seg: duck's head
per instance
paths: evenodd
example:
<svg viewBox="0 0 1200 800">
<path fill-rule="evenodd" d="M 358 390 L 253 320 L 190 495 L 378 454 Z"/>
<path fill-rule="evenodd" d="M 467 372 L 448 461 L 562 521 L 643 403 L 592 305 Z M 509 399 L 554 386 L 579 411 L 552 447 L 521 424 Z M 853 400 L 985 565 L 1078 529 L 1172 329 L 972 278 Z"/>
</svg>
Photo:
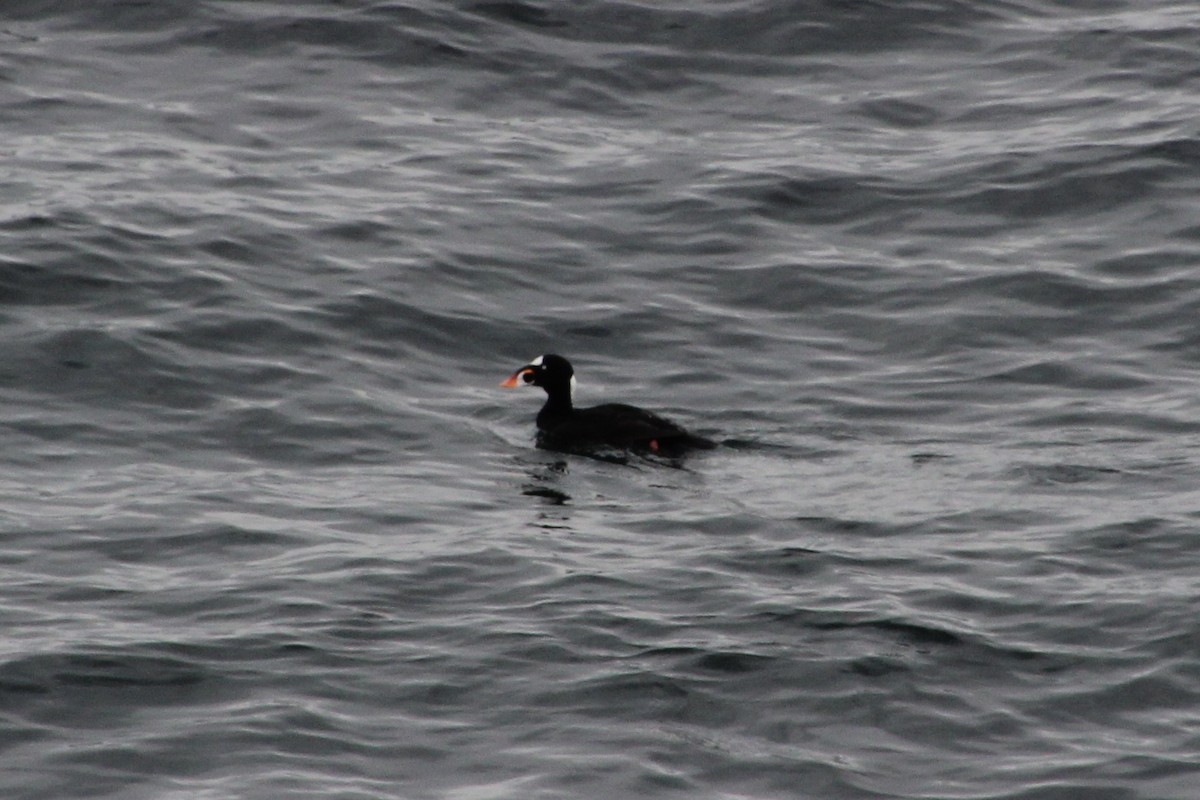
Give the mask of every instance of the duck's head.
<svg viewBox="0 0 1200 800">
<path fill-rule="evenodd" d="M 518 369 L 500 385 L 506 388 L 516 388 L 523 385 L 542 387 L 548 394 L 553 395 L 564 390 L 573 396 L 576 383 L 573 368 L 566 358 L 553 354 L 545 354 L 537 357 Z"/>
</svg>

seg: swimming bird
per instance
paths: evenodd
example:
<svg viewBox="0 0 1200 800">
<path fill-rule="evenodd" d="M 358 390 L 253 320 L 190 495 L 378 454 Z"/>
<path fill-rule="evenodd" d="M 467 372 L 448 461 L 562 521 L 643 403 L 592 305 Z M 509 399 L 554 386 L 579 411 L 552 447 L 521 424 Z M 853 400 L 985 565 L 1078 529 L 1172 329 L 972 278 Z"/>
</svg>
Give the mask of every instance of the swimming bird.
<svg viewBox="0 0 1200 800">
<path fill-rule="evenodd" d="M 506 388 L 516 388 L 523 385 L 543 387 L 548 399 L 536 417 L 538 446 L 548 449 L 572 452 L 586 451 L 599 447 L 612 447 L 624 450 L 648 452 L 674 457 L 694 449 L 709 449 L 717 446 L 713 441 L 690 433 L 677 424 L 649 411 L 628 404 L 610 403 L 584 408 L 574 408 L 573 399 L 576 383 L 573 367 L 566 358 L 555 354 L 543 354 L 518 369 L 500 385 Z"/>
</svg>

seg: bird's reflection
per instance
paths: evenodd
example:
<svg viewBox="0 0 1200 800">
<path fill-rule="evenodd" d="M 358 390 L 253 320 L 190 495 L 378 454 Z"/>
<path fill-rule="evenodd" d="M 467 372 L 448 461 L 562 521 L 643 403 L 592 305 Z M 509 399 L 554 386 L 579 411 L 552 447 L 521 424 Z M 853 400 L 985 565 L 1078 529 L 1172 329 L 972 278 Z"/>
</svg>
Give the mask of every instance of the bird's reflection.
<svg viewBox="0 0 1200 800">
<path fill-rule="evenodd" d="M 522 485 L 521 492 L 523 496 L 536 498 L 540 501 L 541 509 L 538 514 L 537 523 L 542 528 L 561 530 L 570 528 L 571 504 L 572 496 L 561 488 L 561 480 L 569 471 L 568 461 L 557 459 L 533 464 L 525 464 L 529 479 Z"/>
</svg>

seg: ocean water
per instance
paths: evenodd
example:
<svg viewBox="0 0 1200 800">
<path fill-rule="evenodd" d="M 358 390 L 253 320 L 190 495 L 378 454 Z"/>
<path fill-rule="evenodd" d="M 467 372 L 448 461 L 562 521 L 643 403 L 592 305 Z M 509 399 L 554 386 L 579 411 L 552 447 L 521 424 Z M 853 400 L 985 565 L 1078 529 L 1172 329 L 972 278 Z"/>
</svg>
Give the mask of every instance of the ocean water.
<svg viewBox="0 0 1200 800">
<path fill-rule="evenodd" d="M 6 0 L 0 7 L 0 447 L 0 795 L 15 800 L 734 798 L 981 800 L 1194 800 L 1200 787 L 1200 7 L 1182 0 L 530 2 L 157 2 Z M 544 351 L 573 359 L 581 401 L 643 404 L 722 444 L 677 462 L 632 457 L 620 464 L 534 448 L 539 392 L 497 388 L 512 370 Z"/>
</svg>

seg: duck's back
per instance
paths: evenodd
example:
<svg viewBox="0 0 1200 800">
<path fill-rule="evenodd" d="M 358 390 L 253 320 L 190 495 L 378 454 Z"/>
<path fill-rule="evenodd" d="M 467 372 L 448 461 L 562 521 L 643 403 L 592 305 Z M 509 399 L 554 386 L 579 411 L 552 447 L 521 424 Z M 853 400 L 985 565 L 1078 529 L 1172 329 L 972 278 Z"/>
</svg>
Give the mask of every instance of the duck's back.
<svg viewBox="0 0 1200 800">
<path fill-rule="evenodd" d="M 586 408 L 574 409 L 568 414 L 539 421 L 541 440 L 548 447 L 572 447 L 600 444 L 623 448 L 644 449 L 653 451 L 712 447 L 712 442 L 689 433 L 682 427 L 656 414 L 634 406 L 620 403 L 609 403 Z"/>
</svg>

